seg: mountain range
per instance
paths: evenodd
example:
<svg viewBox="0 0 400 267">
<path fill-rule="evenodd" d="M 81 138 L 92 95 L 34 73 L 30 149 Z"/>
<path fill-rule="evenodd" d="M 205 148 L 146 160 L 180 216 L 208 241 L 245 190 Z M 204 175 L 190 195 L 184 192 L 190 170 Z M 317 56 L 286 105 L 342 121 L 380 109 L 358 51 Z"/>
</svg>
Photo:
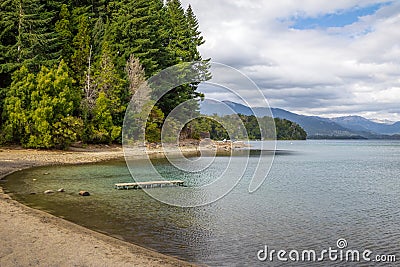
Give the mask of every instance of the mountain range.
<svg viewBox="0 0 400 267">
<path fill-rule="evenodd" d="M 315 116 L 309 116 L 298 114 L 279 108 L 271 108 L 273 117 L 290 120 L 300 125 L 307 133 L 309 139 L 357 139 L 400 139 L 400 122 L 390 123 L 380 123 L 358 116 L 349 116 L 333 118 L 326 118 Z M 206 99 L 200 103 L 200 112 L 205 115 L 211 115 L 215 114 L 222 116 L 234 114 L 255 115 L 259 117 L 270 116 L 268 109 L 259 107 L 253 108 L 237 103 L 230 101 L 222 101 L 223 103 L 217 101 Z"/>
</svg>

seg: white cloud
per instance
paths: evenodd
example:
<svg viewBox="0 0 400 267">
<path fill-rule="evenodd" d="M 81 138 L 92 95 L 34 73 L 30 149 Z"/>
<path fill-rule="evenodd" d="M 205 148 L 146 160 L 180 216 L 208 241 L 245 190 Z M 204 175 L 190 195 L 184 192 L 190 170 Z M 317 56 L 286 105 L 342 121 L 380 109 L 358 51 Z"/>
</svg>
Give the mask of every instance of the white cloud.
<svg viewBox="0 0 400 267">
<path fill-rule="evenodd" d="M 291 0 L 271 1 L 253 0 L 182 0 L 184 7 L 190 2 L 200 22 L 200 28 L 206 40 L 206 44 L 201 49 L 203 57 L 235 67 L 253 79 L 266 95 L 271 105 L 306 114 L 335 116 L 355 114 L 382 119 L 400 120 L 400 26 L 400 2 L 396 1 L 383 7 L 374 14 L 359 18 L 358 22 L 339 28 L 301 30 L 291 29 L 290 19 L 301 16 L 316 16 L 356 7 L 363 7 L 378 3 L 387 3 L 391 1 L 357 0 L 343 0 L 329 1 L 309 0 L 301 1 Z"/>
</svg>

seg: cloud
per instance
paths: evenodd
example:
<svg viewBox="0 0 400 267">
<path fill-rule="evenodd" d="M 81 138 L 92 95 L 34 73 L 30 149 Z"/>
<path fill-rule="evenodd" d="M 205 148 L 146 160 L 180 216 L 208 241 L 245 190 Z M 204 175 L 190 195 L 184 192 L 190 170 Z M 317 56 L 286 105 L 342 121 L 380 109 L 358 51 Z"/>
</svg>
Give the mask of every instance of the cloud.
<svg viewBox="0 0 400 267">
<path fill-rule="evenodd" d="M 200 28 L 207 42 L 201 48 L 203 57 L 235 67 L 255 81 L 273 106 L 307 114 L 335 116 L 357 114 L 381 119 L 400 120 L 400 30 L 400 1 L 352 0 L 322 1 L 316 0 L 297 1 L 293 0 L 278 1 L 245 0 L 183 0 L 183 6 L 191 4 L 200 22 Z M 312 18 L 314 23 L 328 14 L 341 14 L 350 10 L 367 8 L 372 6 L 377 8 L 367 14 L 355 13 L 354 23 L 338 27 L 320 27 L 297 29 L 292 27 L 299 18 Z M 213 97 L 219 95 L 214 92 Z"/>
</svg>

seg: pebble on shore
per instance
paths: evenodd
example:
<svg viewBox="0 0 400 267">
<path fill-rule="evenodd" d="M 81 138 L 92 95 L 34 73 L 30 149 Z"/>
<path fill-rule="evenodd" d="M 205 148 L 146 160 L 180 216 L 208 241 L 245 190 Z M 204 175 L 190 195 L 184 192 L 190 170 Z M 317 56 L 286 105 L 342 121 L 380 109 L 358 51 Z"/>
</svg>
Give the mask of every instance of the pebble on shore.
<svg viewBox="0 0 400 267">
<path fill-rule="evenodd" d="M 90 196 L 90 193 L 87 191 L 81 191 L 80 190 L 79 195 L 84 196 Z"/>
</svg>

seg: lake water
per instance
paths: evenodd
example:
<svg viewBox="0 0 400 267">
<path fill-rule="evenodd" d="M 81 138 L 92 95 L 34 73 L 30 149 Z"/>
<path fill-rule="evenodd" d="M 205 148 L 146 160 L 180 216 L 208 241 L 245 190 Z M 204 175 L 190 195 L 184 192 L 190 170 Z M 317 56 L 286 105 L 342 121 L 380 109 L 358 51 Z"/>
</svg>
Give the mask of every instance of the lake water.
<svg viewBox="0 0 400 267">
<path fill-rule="evenodd" d="M 347 239 L 347 249 L 371 250 L 373 255 L 396 255 L 400 259 L 400 142 L 392 141 L 288 141 L 278 143 L 278 149 L 286 152 L 276 156 L 269 175 L 264 183 L 255 193 L 249 194 L 248 189 L 251 177 L 248 171 L 232 192 L 217 202 L 202 207 L 182 208 L 165 205 L 151 198 L 143 190 L 114 190 L 114 183 L 132 181 L 124 162 L 109 162 L 89 165 L 36 168 L 12 174 L 3 185 L 6 191 L 12 193 L 13 197 L 29 206 L 43 210 L 89 228 L 192 262 L 214 266 L 264 266 L 288 264 L 276 259 L 261 262 L 256 254 L 267 245 L 269 249 L 291 251 L 314 250 L 318 252 L 331 247 L 337 250 L 337 239 Z M 176 170 L 163 159 L 153 161 L 159 171 L 169 177 L 195 183 L 202 180 L 208 181 L 229 157 L 218 157 L 211 170 L 189 175 Z M 181 188 L 155 188 L 150 190 L 160 190 L 164 194 L 176 194 Z M 330 261 L 326 259 L 314 265 L 349 265 L 339 261 Z M 66 193 L 42 194 L 47 189 L 56 190 L 63 187 Z M 76 194 L 81 190 L 87 190 L 93 194 L 89 197 L 81 197 Z M 138 160 L 137 168 L 144 176 L 147 171 Z M 291 262 L 293 266 L 309 265 L 309 262 Z M 257 157 L 250 157 L 250 167 L 255 164 Z M 363 263 L 366 267 L 372 263 Z"/>
</svg>

